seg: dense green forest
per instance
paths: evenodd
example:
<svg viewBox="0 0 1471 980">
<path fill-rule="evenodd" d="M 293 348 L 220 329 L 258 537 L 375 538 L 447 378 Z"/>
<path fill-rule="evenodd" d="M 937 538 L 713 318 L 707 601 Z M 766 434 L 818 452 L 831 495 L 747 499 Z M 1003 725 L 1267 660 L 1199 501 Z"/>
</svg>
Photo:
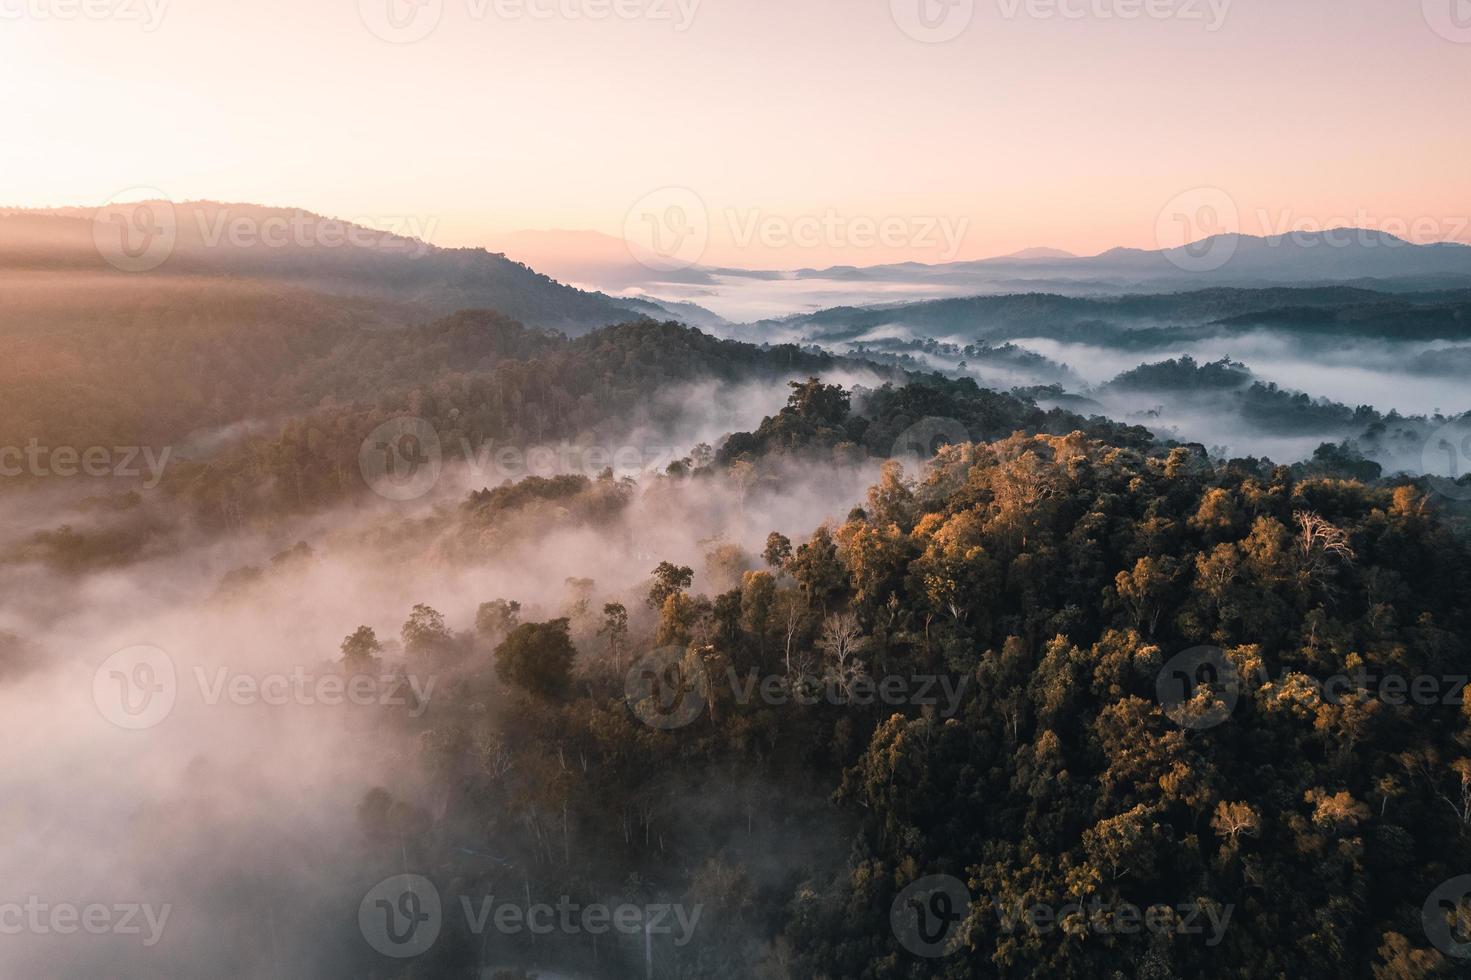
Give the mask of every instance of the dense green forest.
<svg viewBox="0 0 1471 980">
<path fill-rule="evenodd" d="M 664 563 L 652 572 L 644 609 L 600 600 L 589 581 L 561 620 L 523 624 L 515 596 L 489 597 L 473 630 L 405 624 L 405 656 L 461 678 L 419 721 L 421 760 L 451 801 L 435 819 L 377 790 L 360 810 L 364 829 L 437 871 L 441 892 L 470 894 L 529 874 L 572 896 L 634 895 L 703 908 L 699 943 L 659 947 L 660 975 L 696 977 L 1427 977 L 1460 975 L 1457 961 L 1432 948 L 1420 917 L 1428 895 L 1470 860 L 1471 721 L 1462 705 L 1471 552 L 1414 485 L 1372 485 L 1240 461 L 1213 465 L 1188 448 L 1154 449 L 1071 432 L 946 446 L 917 483 L 892 464 L 848 518 L 793 541 L 773 533 L 764 554 L 711 553 L 724 592 L 693 593 L 690 569 Z M 891 905 L 908 884 L 935 875 L 951 875 L 971 896 L 949 925 L 948 955 L 915 956 L 891 926 Z M 467 501 L 465 522 L 510 521 L 537 496 L 554 495 L 578 521 L 608 521 L 635 491 L 584 480 Z M 848 393 L 813 382 L 741 445 L 772 447 L 799 425 L 836 420 Z M 450 933 L 407 976 L 448 976 L 476 961 L 473 937 Z M 587 943 L 575 956 L 623 976 L 639 971 L 642 949 Z M 627 670 L 655 650 L 663 658 L 653 702 L 630 701 Z M 742 680 L 753 675 L 826 692 L 811 702 L 753 697 Z M 1017 907 L 1084 905 L 1047 931 L 1007 922 Z M 1131 906 L 1178 909 L 1155 930 L 1121 930 L 1110 910 Z M 1169 696 L 1172 669 L 1199 667 L 1202 648 L 1219 671 L 1185 697 Z M 682 478 L 713 479 L 760 456 L 727 453 Z M 875 702 L 874 689 L 892 677 L 899 697 Z M 1412 699 L 1393 680 L 1427 678 Z M 920 697 L 919 678 L 954 696 Z M 656 723 L 687 703 L 697 708 L 670 725 Z M 935 397 L 911 386 L 887 398 Z"/>
<path fill-rule="evenodd" d="M 853 340 L 879 327 L 900 324 L 929 337 L 963 336 L 992 343 L 1026 337 L 1045 337 L 1078 342 L 1106 341 L 1109 345 L 1132 350 L 1161 349 L 1185 340 L 1232 336 L 1271 327 L 1307 337 L 1357 337 L 1402 340 L 1465 339 L 1471 335 L 1471 296 L 1464 288 L 1399 294 L 1342 284 L 1306 287 L 1216 288 L 1092 298 L 1036 292 L 954 298 L 864 308 L 840 307 L 752 325 L 753 334 L 772 329 L 800 330 L 825 341 Z"/>
<path fill-rule="evenodd" d="M 571 337 L 486 310 L 425 317 L 422 309 L 253 281 L 134 285 L 106 278 L 69 297 L 72 313 L 48 315 L 62 284 L 34 281 L 0 317 L 0 378 L 11 398 L 5 441 L 178 447 L 157 487 L 115 486 L 56 508 L 10 539 L 0 570 L 7 583 L 90 588 L 178 561 L 208 615 L 303 615 L 291 590 L 322 563 L 365 564 L 416 595 L 398 636 L 382 633 L 384 610 L 366 605 L 341 619 L 341 650 L 313 650 L 333 670 L 411 692 L 407 678 L 433 677 L 435 690 L 367 716 L 384 749 L 337 830 L 366 882 L 410 868 L 432 881 L 447 906 L 493 893 L 699 910 L 690 935 L 494 935 L 499 978 L 587 974 L 695 978 L 1353 977 L 1392 980 L 1465 975 L 1452 938 L 1471 935 L 1471 905 L 1434 897 L 1471 862 L 1471 716 L 1463 705 L 1471 571 L 1466 505 L 1425 478 L 1392 476 L 1366 452 L 1414 441 L 1441 418 L 1408 418 L 1281 389 L 1234 360 L 1176 357 L 1128 369 L 1089 393 L 1200 400 L 1272 433 L 1325 434 L 1315 453 L 1288 466 L 1164 438 L 1057 384 L 999 389 L 932 363 L 958 359 L 1073 381 L 1069 368 L 1012 344 L 860 340 L 841 356 L 814 347 L 725 341 L 670 321 L 632 320 Z M 368 434 L 410 416 L 447 448 L 656 440 L 711 412 L 716 389 L 787 399 L 748 428 L 685 446 L 637 477 L 603 465 L 488 479 L 399 511 L 375 493 L 361 464 Z M 334 930 L 316 955 L 351 976 L 468 977 L 491 961 L 486 936 L 450 914 L 431 949 L 400 962 Z M 589 566 L 636 560 L 615 583 L 591 567 L 567 575 L 559 598 L 500 569 L 560 541 L 584 542 Z M 727 530 L 803 498 L 831 519 L 737 541 Z M 0 630 L 0 680 L 34 677 L 45 661 L 31 635 Z M 658 553 L 651 524 L 692 520 L 698 506 L 723 513 L 713 529 L 682 529 L 702 558 Z M 1216 318 L 1246 300 L 1226 291 L 1183 301 Z M 493 580 L 468 617 L 459 591 Z M 840 480 L 865 474 L 873 485 L 850 501 Z"/>
<path fill-rule="evenodd" d="M 464 313 L 423 327 L 374 337 L 367 348 L 333 360 L 340 369 L 350 373 L 352 364 L 391 365 L 392 379 L 364 389 L 363 400 L 329 405 L 290 419 L 274 433 L 250 440 L 206 462 L 176 467 L 165 489 L 208 523 L 226 525 L 306 511 L 365 495 L 359 460 L 364 438 L 383 422 L 408 414 L 430 423 L 445 447 L 479 447 L 492 440 L 508 446 L 532 446 L 560 440 L 607 441 L 636 427 L 670 425 L 687 411 L 678 396 L 662 403 L 657 395 L 679 396 L 679 385 L 705 381 L 774 381 L 791 373 L 833 368 L 840 360 L 788 346 L 765 348 L 717 339 L 679 324 L 642 321 L 606 328 L 573 340 L 534 333 L 495 313 Z"/>
<path fill-rule="evenodd" d="M 399 398 L 405 389 L 428 385 L 443 375 L 487 373 L 504 361 L 525 360 L 559 351 L 591 358 L 613 341 L 570 341 L 560 333 L 527 327 L 503 314 L 486 310 L 433 318 L 408 305 L 335 297 L 287 286 L 250 281 L 184 278 L 155 282 L 100 276 L 84 280 L 54 277 L 9 289 L 0 317 L 0 378 L 10 407 L 0 424 L 7 445 L 33 438 L 52 443 L 88 444 L 109 441 L 155 444 L 180 440 L 191 432 L 251 420 L 271 425 L 314 408 Z M 672 369 L 703 367 L 675 362 L 700 358 L 753 364 L 763 358 L 758 348 L 740 348 L 702 335 L 664 348 L 649 340 L 623 345 L 614 353 Z M 810 369 L 826 362 L 793 360 L 793 367 Z"/>
<path fill-rule="evenodd" d="M 0 193 L 0 980 L 1471 980 L 1471 130 L 1471 0 L 1310 3 L 1151 0 L 876 0 L 860 3 L 753 0 L 308 0 L 0 0 L 0 77 L 7 85 Z"/>
</svg>

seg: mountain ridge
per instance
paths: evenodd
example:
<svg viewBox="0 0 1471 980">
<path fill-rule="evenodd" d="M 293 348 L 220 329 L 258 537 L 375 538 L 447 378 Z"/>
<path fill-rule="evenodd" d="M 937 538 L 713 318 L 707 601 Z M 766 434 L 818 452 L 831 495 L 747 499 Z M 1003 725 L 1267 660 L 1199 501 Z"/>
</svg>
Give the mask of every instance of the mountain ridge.
<svg viewBox="0 0 1471 980">
<path fill-rule="evenodd" d="M 0 212 L 0 271 L 110 272 L 126 254 L 105 238 L 115 233 L 142 247 L 154 245 L 166 253 L 156 265 L 130 274 L 159 277 L 194 275 L 252 278 L 298 286 L 331 295 L 361 296 L 418 306 L 429 315 L 444 315 L 468 308 L 494 308 L 534 326 L 561 330 L 573 336 L 636 316 L 679 316 L 653 299 L 615 297 L 566 285 L 506 255 L 479 248 L 437 246 L 417 236 L 322 215 L 301 209 L 212 201 L 170 202 L 156 199 L 98 208 L 7 209 Z M 431 222 L 384 216 L 384 224 L 405 223 L 412 231 L 424 231 Z M 150 207 L 147 238 L 133 224 Z M 690 305 L 681 312 L 692 320 L 697 308 Z M 708 322 L 720 320 L 707 312 Z"/>
</svg>

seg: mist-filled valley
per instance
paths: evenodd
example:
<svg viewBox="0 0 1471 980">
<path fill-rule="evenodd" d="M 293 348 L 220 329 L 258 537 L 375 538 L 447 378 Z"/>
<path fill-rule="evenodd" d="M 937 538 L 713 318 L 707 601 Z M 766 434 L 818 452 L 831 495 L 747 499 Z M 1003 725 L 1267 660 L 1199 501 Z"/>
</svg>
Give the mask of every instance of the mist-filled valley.
<svg viewBox="0 0 1471 980">
<path fill-rule="evenodd" d="M 632 820 L 635 816 L 530 809 L 514 819 L 486 799 L 465 813 L 451 774 L 496 744 L 536 789 L 561 766 L 545 756 L 570 750 L 531 733 L 487 668 L 497 634 L 480 607 L 504 596 L 527 622 L 563 620 L 585 657 L 575 667 L 579 685 L 605 679 L 604 605 L 623 603 L 638 634 L 654 628 L 643 600 L 651 570 L 663 558 L 696 567 L 698 587 L 711 593 L 731 588 L 773 527 L 798 532 L 832 517 L 827 508 L 862 497 L 865 473 L 815 468 L 789 476 L 790 498 L 663 477 L 645 487 L 571 474 L 573 495 L 555 487 L 488 514 L 464 513 L 459 493 L 402 513 L 382 502 L 279 522 L 268 532 L 184 531 L 126 561 L 100 557 L 83 569 L 56 560 L 11 560 L 4 571 L 6 657 L 3 706 L 8 730 L 31 736 L 7 739 L 4 764 L 8 840 L 2 875 L 12 889 L 80 901 L 112 895 L 174 909 L 154 938 L 37 936 L 7 947 L 6 967 L 18 975 L 208 975 L 226 958 L 234 977 L 369 975 L 376 967 L 355 919 L 359 900 L 376 882 L 409 866 L 450 872 L 485 892 L 550 897 L 570 889 L 582 902 L 668 899 L 675 879 L 662 871 L 663 856 L 639 863 L 648 884 L 623 890 L 632 867 L 610 860 L 604 875 L 591 872 L 604 857 L 590 840 L 577 845 L 583 869 L 573 873 L 566 854 L 543 854 L 540 837 L 577 833 L 564 820 Z M 508 962 L 624 975 L 639 958 L 639 942 L 614 934 L 600 954 L 571 939 L 490 948 Z M 707 773 L 674 769 L 638 830 L 684 836 L 685 810 L 735 811 L 737 803 L 710 800 Z M 125 672 L 157 662 L 167 717 L 126 716 L 112 689 L 96 655 L 107 650 Z M 107 541 L 120 528 L 163 524 L 147 502 L 110 521 L 58 503 L 49 511 L 86 542 Z M 370 669 L 345 671 L 340 644 L 363 625 L 383 639 Z M 792 847 L 791 830 L 762 824 L 760 846 L 750 837 L 730 845 L 745 853 Z M 416 608 L 431 609 L 432 636 L 414 643 L 400 631 Z M 368 685 L 358 697 L 331 686 L 356 674 Z M 372 792 L 393 794 L 382 815 L 371 812 Z M 837 821 L 819 796 L 808 802 L 822 821 Z M 36 554 L 10 535 L 7 552 Z M 472 963 L 462 947 L 448 963 Z"/>
<path fill-rule="evenodd" d="M 1459 975 L 1471 904 L 1451 886 L 1471 860 L 1471 721 L 1461 697 L 1466 671 L 1471 429 L 1471 285 L 1439 251 L 1428 269 L 1403 260 L 1370 282 L 1361 256 L 1322 280 L 1153 281 L 1135 270 L 1059 293 L 1054 258 L 1010 262 L 1002 285 L 943 298 L 878 303 L 866 284 L 747 323 L 684 305 L 689 295 L 581 291 L 496 252 L 432 247 L 413 226 L 390 233 L 286 208 L 156 201 L 0 215 L 0 579 L 0 977 L 485 978 L 1434 977 Z M 113 243 L 155 224 L 169 231 L 164 258 Z"/>
<path fill-rule="evenodd" d="M 1455 444 L 1465 428 L 1464 364 L 1471 355 L 1471 290 L 1393 294 L 1349 287 L 1297 287 L 1260 290 L 1228 288 L 1189 293 L 1090 300 L 1042 293 L 833 310 L 758 324 L 782 338 L 906 369 L 974 379 L 987 387 L 1017 391 L 1045 403 L 1143 424 L 1162 439 L 1204 444 L 1219 458 L 1252 454 L 1284 462 L 1305 461 L 1323 443 L 1345 444 L 1390 472 L 1457 478 L 1466 472 L 1459 455 L 1436 450 L 1432 434 Z"/>
<path fill-rule="evenodd" d="M 1471 89 L 1471 0 L 877 0 L 861 3 L 742 0 L 0 0 L 0 980 L 1450 980 L 1471 977 L 1471 230 L 1465 92 Z"/>
</svg>

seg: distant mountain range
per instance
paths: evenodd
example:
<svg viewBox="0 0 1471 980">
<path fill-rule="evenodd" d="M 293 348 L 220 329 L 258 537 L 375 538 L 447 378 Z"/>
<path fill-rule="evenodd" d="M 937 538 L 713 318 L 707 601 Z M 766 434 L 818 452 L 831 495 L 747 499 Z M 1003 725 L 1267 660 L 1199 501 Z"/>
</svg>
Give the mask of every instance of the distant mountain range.
<svg viewBox="0 0 1471 980">
<path fill-rule="evenodd" d="M 375 230 L 296 209 L 203 201 L 178 204 L 151 202 L 167 223 L 166 255 L 140 274 L 148 276 L 227 276 L 400 305 L 431 317 L 471 308 L 493 308 L 533 327 L 552 328 L 573 336 L 632 318 L 676 319 L 709 330 L 730 331 L 729 319 L 753 320 L 760 328 L 738 331 L 750 339 L 791 339 L 834 329 L 859 337 L 862 328 L 902 321 L 931 335 L 1002 338 L 1025 322 L 1055 330 L 1087 320 L 1197 324 L 1233 317 L 1268 317 L 1303 327 L 1312 319 L 1299 309 L 1322 305 L 1311 296 L 1271 297 L 1274 287 L 1360 288 L 1367 297 L 1336 293 L 1328 306 L 1356 309 L 1355 318 L 1396 292 L 1412 308 L 1436 303 L 1408 297 L 1471 288 L 1471 246 L 1450 243 L 1417 245 L 1381 232 L 1353 229 L 1270 237 L 1222 234 L 1176 250 L 1117 249 L 1082 258 L 1053 248 L 1035 248 L 996 258 L 932 265 L 913 263 L 784 271 L 699 267 L 663 273 L 642 266 L 619 238 L 588 231 L 518 232 L 495 240 L 496 250 L 438 247 L 416 238 L 412 227 Z M 135 228 L 136 204 L 108 208 L 0 211 L 0 272 L 81 271 L 112 274 L 129 261 L 128 249 L 158 244 Z M 1419 332 L 1449 329 L 1421 308 L 1413 315 Z M 1255 295 L 1245 307 L 1210 291 L 1225 287 Z M 998 334 L 985 329 L 999 315 L 1012 326 Z M 1204 299 L 1171 301 L 1160 296 L 1175 293 L 1200 294 Z M 1063 300 L 1125 300 L 1098 307 Z M 1210 309 L 1208 318 L 1187 312 L 1201 302 Z M 975 297 L 1010 297 L 997 305 Z M 1151 307 L 1138 296 L 1154 293 Z"/>
<path fill-rule="evenodd" d="M 144 223 L 134 205 L 115 206 L 99 213 L 95 208 L 0 212 L 0 272 L 116 272 L 151 248 L 161 260 L 155 267 L 129 269 L 135 275 L 152 277 L 225 276 L 299 287 L 318 293 L 376 299 L 422 310 L 429 317 L 471 308 L 493 308 L 531 326 L 553 328 L 574 336 L 641 316 L 709 323 L 719 318 L 688 304 L 663 305 L 640 298 L 624 298 L 573 288 L 502 254 L 471 248 L 443 249 L 406 234 L 376 230 L 299 210 L 202 201 L 177 204 L 151 202 L 147 229 L 131 227 L 130 222 Z"/>
<path fill-rule="evenodd" d="M 1229 287 L 1108 297 L 1078 297 L 1039 292 L 933 300 L 865 307 L 840 307 L 745 325 L 738 332 L 752 339 L 832 345 L 865 343 L 881 337 L 908 336 L 994 343 L 1029 337 L 1102 344 L 1142 351 L 1190 340 L 1270 329 L 1305 337 L 1353 337 L 1408 341 L 1471 340 L 1471 289 L 1394 293 L 1336 286 L 1245 288 Z"/>
<path fill-rule="evenodd" d="M 1213 236 L 1183 247 L 1158 250 L 1115 248 L 1094 256 L 1080 257 L 1051 249 L 1030 249 L 1006 257 L 930 265 L 917 263 L 797 270 L 798 278 L 837 278 L 891 282 L 969 284 L 993 293 L 997 285 L 1013 286 L 1020 281 L 1032 281 L 1034 292 L 1042 283 L 1102 287 L 1115 291 L 1195 289 L 1218 285 L 1241 286 L 1379 280 L 1408 280 L 1423 288 L 1435 280 L 1456 280 L 1445 285 L 1465 285 L 1471 281 L 1471 246 L 1449 243 L 1417 245 L 1383 232 L 1361 229 L 1338 230 L 1267 237 L 1233 234 Z"/>
<path fill-rule="evenodd" d="M 870 307 L 899 299 L 916 300 L 1043 292 L 1064 296 L 1116 297 L 1130 294 L 1192 291 L 1216 287 L 1253 288 L 1342 284 L 1395 293 L 1471 287 L 1471 246 L 1452 243 L 1417 245 L 1383 232 L 1360 229 L 1264 237 L 1233 234 L 1210 237 L 1181 248 L 1154 250 L 1115 248 L 1093 256 L 1077 256 L 1056 248 L 1033 248 L 989 259 L 935 264 L 908 262 L 868 266 L 807 267 L 787 270 L 700 266 L 661 272 L 638 263 L 623 240 L 596 232 L 522 232 L 496 239 L 496 247 L 564 281 L 623 294 L 637 293 L 660 302 L 681 299 L 712 308 L 731 321 L 753 321 L 779 314 L 809 312 L 839 304 Z"/>
</svg>

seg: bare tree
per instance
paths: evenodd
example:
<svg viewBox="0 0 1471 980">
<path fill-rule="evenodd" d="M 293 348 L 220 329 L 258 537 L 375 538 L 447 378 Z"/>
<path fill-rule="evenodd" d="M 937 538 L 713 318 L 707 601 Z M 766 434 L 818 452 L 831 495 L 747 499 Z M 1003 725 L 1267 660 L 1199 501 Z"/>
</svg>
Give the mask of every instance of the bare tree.
<svg viewBox="0 0 1471 980">
<path fill-rule="evenodd" d="M 1471 759 L 1461 758 L 1447 766 L 1443 764 L 1438 754 L 1432 748 L 1415 753 L 1406 753 L 1400 757 L 1400 762 L 1408 771 L 1421 775 L 1437 797 L 1451 808 L 1463 828 L 1471 827 Z M 1443 784 L 1447 769 L 1452 777 L 1452 788 L 1447 792 Z"/>
<path fill-rule="evenodd" d="M 807 617 L 807 610 L 799 594 L 792 591 L 783 591 L 778 599 L 780 619 L 784 638 L 786 672 L 789 677 L 792 673 L 792 665 L 793 645 Z"/>
<path fill-rule="evenodd" d="M 850 681 L 864 672 L 864 663 L 855 659 L 856 655 L 870 643 L 869 638 L 864 636 L 857 616 L 851 612 L 828 615 L 824 620 L 818 646 L 823 650 L 833 675 L 845 688 Z"/>
<path fill-rule="evenodd" d="M 1305 557 L 1311 557 L 1316 551 L 1337 557 L 1348 562 L 1355 561 L 1356 555 L 1350 545 L 1348 532 L 1333 525 L 1319 515 L 1306 511 L 1298 511 L 1293 514 L 1300 528 L 1299 543 Z"/>
<path fill-rule="evenodd" d="M 475 738 L 474 751 L 476 761 L 481 771 L 490 778 L 498 781 L 514 768 L 514 755 L 500 732 L 479 733 Z"/>
<path fill-rule="evenodd" d="M 1308 511 L 1296 511 L 1293 516 L 1299 528 L 1298 542 L 1305 568 L 1311 578 L 1325 581 L 1335 559 L 1351 565 L 1357 557 L 1350 544 L 1348 532 L 1335 526 L 1319 515 Z"/>
</svg>

